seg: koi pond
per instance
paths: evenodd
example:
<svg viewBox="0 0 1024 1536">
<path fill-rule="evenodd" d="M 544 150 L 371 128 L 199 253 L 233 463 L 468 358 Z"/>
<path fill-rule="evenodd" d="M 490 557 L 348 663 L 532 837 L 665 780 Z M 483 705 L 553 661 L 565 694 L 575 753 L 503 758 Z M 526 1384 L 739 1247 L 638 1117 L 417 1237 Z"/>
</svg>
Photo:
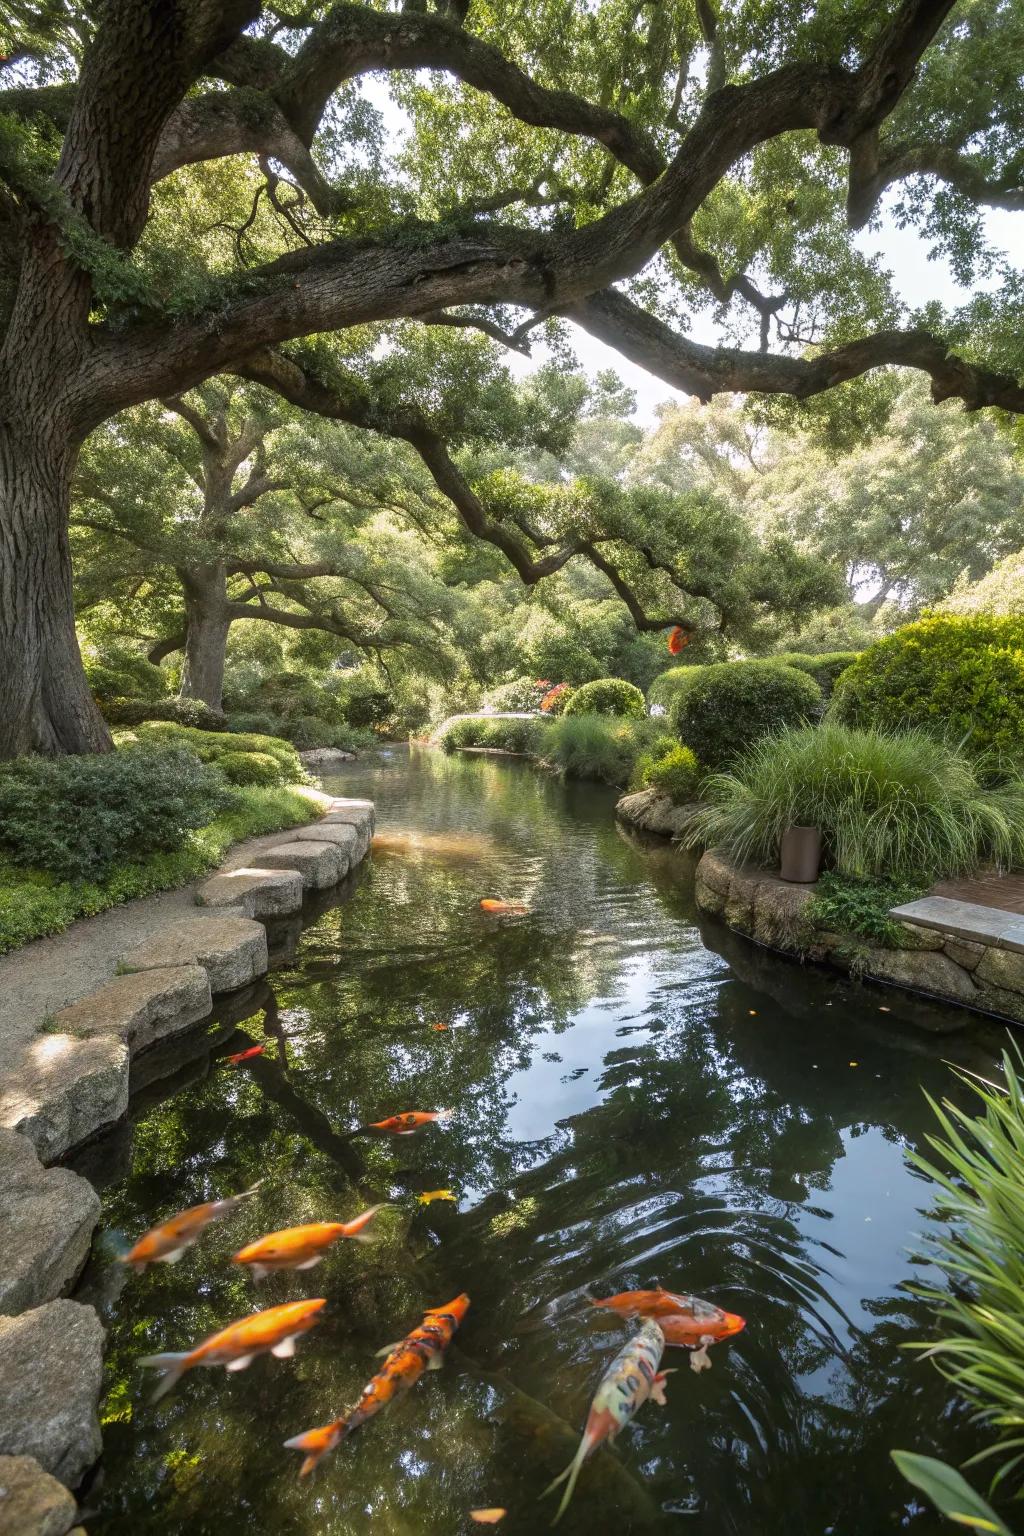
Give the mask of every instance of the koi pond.
<svg viewBox="0 0 1024 1536">
<path fill-rule="evenodd" d="M 632 840 L 613 822 L 613 791 L 559 782 L 515 761 L 396 748 L 356 763 L 327 782 L 336 793 L 374 798 L 380 843 L 351 888 L 306 913 L 302 934 L 281 934 L 279 968 L 184 1045 L 166 1077 L 141 1058 L 130 1120 L 76 1159 L 104 1193 L 103 1233 L 80 1288 L 109 1328 L 102 1465 L 84 1500 L 96 1536 L 145 1533 L 448 1536 L 475 1529 L 469 1511 L 504 1507 L 507 1536 L 548 1527 L 559 1497 L 537 1498 L 573 1456 L 599 1378 L 636 1327 L 590 1301 L 656 1285 L 699 1296 L 746 1318 L 746 1331 L 709 1349 L 711 1369 L 695 1375 L 686 1348 L 665 1350 L 667 1407 L 649 1400 L 615 1442 L 585 1464 L 561 1532 L 692 1531 L 704 1536 L 859 1536 L 889 1530 L 938 1534 L 939 1521 L 899 1478 L 888 1456 L 894 1446 L 960 1460 L 979 1444 L 937 1370 L 901 1347 L 931 1334 L 931 1314 L 905 1287 L 929 1274 L 911 1255 L 928 1225 L 929 1187 L 904 1161 L 932 1127 L 923 1092 L 950 1094 L 949 1061 L 988 1071 L 1004 1037 L 973 1020 L 964 1034 L 928 1034 L 928 1011 L 907 999 L 773 957 L 696 918 L 688 856 Z M 349 1412 L 382 1362 L 374 1356 L 464 1290 L 472 1303 L 439 1372 L 430 1372 L 299 1481 L 300 1456 L 282 1442 Z M 262 1355 L 246 1371 L 190 1370 L 158 1404 L 140 1356 L 188 1348 L 257 1308 L 321 1296 L 329 1303 L 291 1360 Z M 338 1242 L 318 1267 L 254 1279 L 231 1255 L 264 1233 L 306 1222 L 346 1221 L 380 1200 L 376 1243 Z M 262 1187 L 172 1263 L 133 1273 L 116 1258 L 150 1227 L 184 1208 L 245 1190 Z M 452 1115 L 410 1136 L 348 1134 L 398 1112 L 445 1110 Z M 494 917 L 479 911 L 482 897 L 528 905 L 527 915 Z M 226 1058 L 263 1042 L 265 1053 L 232 1065 Z"/>
</svg>

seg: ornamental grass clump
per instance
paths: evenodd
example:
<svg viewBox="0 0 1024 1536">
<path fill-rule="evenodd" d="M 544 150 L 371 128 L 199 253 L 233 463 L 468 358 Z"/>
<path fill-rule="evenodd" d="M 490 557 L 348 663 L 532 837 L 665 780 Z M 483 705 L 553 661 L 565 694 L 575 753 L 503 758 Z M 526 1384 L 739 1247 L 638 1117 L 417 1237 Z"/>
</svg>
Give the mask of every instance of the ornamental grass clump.
<svg viewBox="0 0 1024 1536">
<path fill-rule="evenodd" d="M 731 771 L 706 778 L 701 789 L 707 806 L 695 818 L 690 841 L 721 847 L 734 858 L 767 866 L 777 865 L 782 835 L 790 825 L 811 825 L 821 830 L 824 861 L 840 873 L 856 878 L 885 877 L 894 880 L 924 880 L 966 872 L 987 861 L 1008 868 L 1024 860 L 1024 783 L 1017 779 L 991 790 L 981 787 L 976 766 L 964 752 L 917 729 L 898 734 L 826 723 L 818 727 L 788 729 L 753 746 Z"/>
<path fill-rule="evenodd" d="M 631 781 L 638 758 L 644 753 L 652 750 L 657 742 L 667 739 L 665 730 L 654 721 L 612 717 L 594 714 L 574 715 L 567 714 L 551 723 L 544 733 L 541 744 L 541 764 L 558 771 L 568 778 L 602 782 L 622 788 Z"/>
</svg>

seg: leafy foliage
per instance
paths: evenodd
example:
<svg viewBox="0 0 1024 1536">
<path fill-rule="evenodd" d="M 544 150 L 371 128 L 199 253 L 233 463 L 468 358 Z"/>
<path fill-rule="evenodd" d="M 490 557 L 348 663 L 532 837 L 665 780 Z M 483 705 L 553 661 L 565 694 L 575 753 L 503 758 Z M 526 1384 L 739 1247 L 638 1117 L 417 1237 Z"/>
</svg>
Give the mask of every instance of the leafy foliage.
<svg viewBox="0 0 1024 1536">
<path fill-rule="evenodd" d="M 976 615 L 980 614 L 1024 617 L 1024 549 L 1002 559 L 985 575 L 972 582 L 965 573 L 957 580 L 949 594 L 935 606 L 937 612 L 965 615 Z"/>
<path fill-rule="evenodd" d="M 251 754 L 261 757 L 268 757 L 277 764 L 281 776 L 277 782 L 301 783 L 305 776 L 294 745 L 280 738 L 254 733 L 228 732 L 216 735 L 164 722 L 145 722 L 132 732 L 121 732 L 117 740 L 126 743 L 185 746 L 203 762 L 220 767 L 225 757 L 231 758 Z"/>
<path fill-rule="evenodd" d="M 962 616 L 932 616 L 900 629 L 865 652 L 839 679 L 830 706 L 830 717 L 846 723 L 895 730 L 908 726 L 921 727 L 953 741 L 962 741 L 973 753 L 995 752 L 1018 757 L 1024 737 L 1024 617 Z"/>
<path fill-rule="evenodd" d="M 538 710 L 542 700 L 553 686 L 548 680 L 521 676 L 489 690 L 486 696 L 487 705 L 496 710 L 513 712 Z"/>
<path fill-rule="evenodd" d="M 999 789 L 982 789 L 972 760 L 957 747 L 940 743 L 923 731 L 888 733 L 826 723 L 820 726 L 790 729 L 755 744 L 730 772 L 706 779 L 701 792 L 708 803 L 695 821 L 694 840 L 724 847 L 734 857 L 770 866 L 777 863 L 783 833 L 792 825 L 815 825 L 822 834 L 823 856 L 840 874 L 858 879 L 883 878 L 895 881 L 924 881 L 972 870 L 984 859 L 1014 865 L 1024 856 L 1024 784 L 1016 782 Z"/>
<path fill-rule="evenodd" d="M 690 749 L 667 737 L 651 751 L 643 754 L 635 764 L 632 783 L 635 788 L 655 788 L 668 795 L 675 804 L 686 804 L 696 798 L 701 775 L 696 757 Z"/>
<path fill-rule="evenodd" d="M 860 656 L 857 650 L 815 654 L 806 654 L 791 652 L 772 655 L 771 659 L 783 665 L 790 666 L 805 672 L 815 680 L 821 690 L 824 698 L 829 699 L 838 678 Z"/>
<path fill-rule="evenodd" d="M 190 830 L 203 826 L 233 803 L 220 778 L 183 745 L 150 750 L 131 748 L 109 755 L 57 759 L 25 758 L 0 767 L 0 851 L 14 864 L 42 869 L 65 878 L 92 879 L 106 875 L 115 863 L 175 848 Z"/>
<path fill-rule="evenodd" d="M 995 1536 L 1014 1536 L 1010 1529 L 995 1512 L 970 1486 L 959 1472 L 938 1459 L 904 1451 L 892 1451 L 892 1459 L 906 1480 L 926 1495 L 943 1515 L 955 1524 Z"/>
<path fill-rule="evenodd" d="M 908 941 L 905 928 L 887 915 L 893 907 L 913 901 L 924 893 L 925 887 L 918 883 L 902 883 L 887 879 L 855 879 L 829 870 L 820 876 L 811 899 L 803 909 L 802 917 L 815 927 L 845 934 L 853 934 L 885 947 L 898 947 Z"/>
<path fill-rule="evenodd" d="M 188 698 L 161 698 L 149 699 L 101 698 L 102 711 L 109 724 L 116 726 L 132 726 L 148 721 L 166 721 L 205 731 L 222 731 L 227 727 L 223 713 L 212 709 L 200 700 Z"/>
<path fill-rule="evenodd" d="M 254 751 L 227 751 L 218 755 L 214 761 L 220 772 L 233 784 L 270 786 L 279 785 L 285 782 L 285 773 L 280 762 L 273 756 L 267 753 Z"/>
<path fill-rule="evenodd" d="M 670 714 L 675 701 L 688 691 L 701 675 L 703 668 L 699 665 L 686 665 L 669 668 L 654 679 L 648 691 L 648 705 L 658 706 Z"/>
<path fill-rule="evenodd" d="M 753 743 L 769 734 L 810 718 L 821 708 L 821 690 L 809 675 L 771 660 L 714 664 L 703 669 L 692 685 L 677 693 L 670 710 L 670 719 L 681 740 L 695 752 L 700 762 L 709 770 L 722 768 Z"/>
<path fill-rule="evenodd" d="M 664 728 L 650 720 L 591 714 L 561 716 L 547 728 L 542 739 L 542 763 L 573 779 L 593 780 L 624 788 L 633 776 L 637 759 L 664 734 Z"/>
<path fill-rule="evenodd" d="M 646 713 L 646 705 L 643 694 L 639 688 L 621 679 L 607 678 L 587 683 L 576 690 L 564 707 L 563 716 L 569 717 L 593 714 L 634 718 L 643 718 Z"/>
<path fill-rule="evenodd" d="M 450 753 L 465 747 L 474 747 L 533 755 L 540 749 L 545 735 L 545 727 L 538 721 L 526 719 L 489 719 L 485 717 L 471 717 L 454 721 L 443 730 L 438 738 L 443 750 Z"/>
<path fill-rule="evenodd" d="M 148 703 L 165 699 L 167 692 L 167 678 L 160 668 L 149 661 L 137 651 L 122 645 L 108 647 L 103 656 L 84 654 L 83 661 L 89 687 L 97 699 L 108 701 L 144 701 Z"/>
</svg>

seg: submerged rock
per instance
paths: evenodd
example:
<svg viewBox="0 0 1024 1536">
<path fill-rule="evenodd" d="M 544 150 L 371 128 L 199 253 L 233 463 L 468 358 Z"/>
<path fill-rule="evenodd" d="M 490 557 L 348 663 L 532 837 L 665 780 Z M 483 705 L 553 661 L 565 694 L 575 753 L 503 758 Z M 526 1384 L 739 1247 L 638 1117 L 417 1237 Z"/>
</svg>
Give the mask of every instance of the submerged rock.
<svg viewBox="0 0 1024 1536">
<path fill-rule="evenodd" d="M 77 1520 L 77 1506 L 74 1497 L 53 1477 L 44 1471 L 31 1456 L 0 1456 L 0 1536 L 66 1536 Z"/>
<path fill-rule="evenodd" d="M 0 1129 L 0 1283 L 0 1314 L 13 1315 L 58 1298 L 77 1277 L 88 1255 L 92 1233 L 99 1217 L 100 1199 L 91 1185 L 77 1174 L 63 1168 L 43 1169 L 31 1140 L 16 1133 Z"/>
<path fill-rule="evenodd" d="M 101 1391 L 104 1330 L 94 1309 L 70 1300 L 55 1300 L 17 1317 L 0 1317 L 0 1456 L 34 1456 L 41 1466 L 68 1487 L 75 1487 L 101 1453 L 101 1437 L 96 1405 Z"/>
</svg>

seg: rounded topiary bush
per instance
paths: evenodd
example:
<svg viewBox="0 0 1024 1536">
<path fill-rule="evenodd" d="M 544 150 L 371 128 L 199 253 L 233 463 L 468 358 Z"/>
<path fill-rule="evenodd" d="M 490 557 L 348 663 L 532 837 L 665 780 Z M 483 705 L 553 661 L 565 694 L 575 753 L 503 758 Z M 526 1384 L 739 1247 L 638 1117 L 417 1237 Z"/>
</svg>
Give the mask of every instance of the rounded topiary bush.
<svg viewBox="0 0 1024 1536">
<path fill-rule="evenodd" d="M 646 713 L 646 705 L 643 693 L 634 685 L 622 679 L 609 678 L 596 680 L 583 685 L 574 692 L 565 706 L 563 713 L 565 717 L 593 714 L 634 718 L 643 718 Z"/>
<path fill-rule="evenodd" d="M 696 756 L 690 748 L 676 742 L 646 766 L 643 773 L 645 786 L 659 790 L 670 797 L 675 804 L 685 804 L 695 799 L 700 772 Z"/>
<path fill-rule="evenodd" d="M 859 657 L 860 652 L 852 651 L 843 651 L 818 654 L 796 653 L 782 653 L 769 658 L 779 664 L 790 666 L 811 676 L 821 688 L 826 699 L 830 696 L 837 680 Z"/>
<path fill-rule="evenodd" d="M 227 718 L 222 712 L 214 710 L 198 699 L 176 697 L 151 700 L 119 698 L 113 699 L 99 698 L 101 712 L 109 724 L 115 726 L 132 726 L 149 721 L 163 721 L 205 731 L 225 731 L 227 726 Z"/>
<path fill-rule="evenodd" d="M 215 764 L 230 782 L 237 785 L 260 786 L 276 786 L 286 781 L 281 765 L 270 753 L 255 751 L 229 751 L 219 754 L 214 760 Z"/>
<path fill-rule="evenodd" d="M 672 667 L 661 673 L 653 680 L 648 689 L 647 698 L 650 707 L 659 707 L 669 713 L 677 700 L 694 685 L 705 669 L 703 665 L 690 664 Z"/>
<path fill-rule="evenodd" d="M 716 664 L 702 668 L 700 678 L 673 702 L 670 713 L 673 726 L 684 745 L 690 747 L 708 770 L 722 769 L 752 744 L 787 727 L 803 723 L 819 712 L 822 702 L 821 688 L 807 674 L 769 660 L 753 660 Z"/>
<path fill-rule="evenodd" d="M 839 677 L 830 706 L 830 717 L 843 723 L 889 730 L 917 727 L 949 740 L 961 742 L 972 752 L 997 752 L 1020 756 L 1024 739 L 1024 616 L 936 615 L 905 626 L 869 648 Z"/>
</svg>

